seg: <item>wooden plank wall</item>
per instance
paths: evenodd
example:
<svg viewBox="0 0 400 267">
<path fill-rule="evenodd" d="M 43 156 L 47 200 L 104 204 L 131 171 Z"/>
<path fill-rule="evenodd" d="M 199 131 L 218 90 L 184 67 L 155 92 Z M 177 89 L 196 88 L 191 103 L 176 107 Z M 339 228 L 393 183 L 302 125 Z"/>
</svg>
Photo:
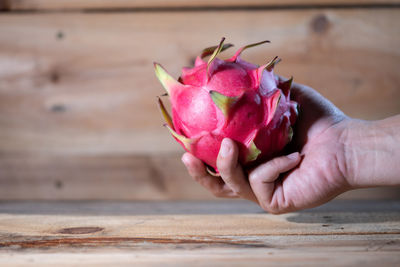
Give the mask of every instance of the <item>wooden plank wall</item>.
<svg viewBox="0 0 400 267">
<path fill-rule="evenodd" d="M 284 76 L 294 75 L 296 81 L 314 87 L 350 115 L 364 119 L 378 119 L 400 113 L 400 1 L 361 0 L 343 1 L 308 0 L 263 1 L 252 0 L 243 5 L 241 1 L 123 1 L 97 1 L 3 0 L 0 4 L 2 11 L 0 15 L 0 199 L 207 199 L 212 197 L 189 178 L 179 159 L 182 151 L 162 126 L 162 120 L 155 103 L 155 96 L 162 94 L 163 90 L 153 74 L 152 61 L 160 62 L 177 77 L 181 66 L 189 65 L 202 48 L 218 43 L 222 35 L 237 46 L 270 38 L 272 44 L 246 51 L 244 58 L 262 64 L 277 54 L 283 59 L 276 71 Z M 356 192 L 347 195 L 368 197 L 381 192 L 384 196 L 399 197 L 399 189 L 385 189 L 361 194 Z M 223 53 L 227 58 L 233 51 Z"/>
<path fill-rule="evenodd" d="M 369 6 L 395 6 L 400 2 L 397 0 L 249 0 L 245 1 L 241 0 L 222 0 L 218 1 L 212 0 L 194 0 L 190 1 L 184 0 L 99 0 L 13 0 L 1 0 L 3 8 L 12 11 L 31 10 L 29 11 L 58 10 L 96 10 L 106 9 L 110 10 L 131 8 L 135 9 L 140 8 L 158 8 L 162 9 L 175 8 L 183 8 L 192 7 L 197 9 L 207 7 L 219 7 L 225 9 L 235 8 L 264 7 L 276 7 L 281 8 L 286 7 L 293 8 L 317 6 L 323 7 L 354 6 L 362 7 Z"/>
</svg>

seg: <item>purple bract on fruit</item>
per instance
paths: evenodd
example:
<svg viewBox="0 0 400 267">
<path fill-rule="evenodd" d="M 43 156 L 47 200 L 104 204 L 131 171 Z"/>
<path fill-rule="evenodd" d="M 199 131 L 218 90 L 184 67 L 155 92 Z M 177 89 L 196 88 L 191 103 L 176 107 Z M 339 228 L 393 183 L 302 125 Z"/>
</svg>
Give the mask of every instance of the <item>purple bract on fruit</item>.
<svg viewBox="0 0 400 267">
<path fill-rule="evenodd" d="M 159 97 L 159 105 L 166 122 L 166 126 L 177 141 L 189 152 L 214 169 L 207 168 L 211 172 L 218 173 L 216 160 L 223 138 L 228 137 L 236 141 L 239 147 L 239 162 L 244 166 L 249 166 L 256 162 L 270 158 L 280 152 L 291 139 L 293 134 L 292 126 L 297 118 L 297 103 L 290 100 L 290 90 L 292 79 L 280 83 L 273 73 L 273 68 L 279 61 L 278 56 L 266 65 L 260 66 L 241 60 L 240 55 L 245 49 L 268 42 L 266 41 L 248 45 L 240 48 L 231 59 L 224 60 L 217 58 L 217 54 L 233 45 L 223 44 L 224 37 L 218 46 L 204 49 L 201 55 L 197 57 L 194 68 L 183 68 L 181 77 L 177 80 L 171 77 L 160 64 L 154 63 L 156 75 L 170 97 L 172 112 L 171 118 Z M 202 59 L 207 56 L 211 56 L 207 62 Z"/>
</svg>

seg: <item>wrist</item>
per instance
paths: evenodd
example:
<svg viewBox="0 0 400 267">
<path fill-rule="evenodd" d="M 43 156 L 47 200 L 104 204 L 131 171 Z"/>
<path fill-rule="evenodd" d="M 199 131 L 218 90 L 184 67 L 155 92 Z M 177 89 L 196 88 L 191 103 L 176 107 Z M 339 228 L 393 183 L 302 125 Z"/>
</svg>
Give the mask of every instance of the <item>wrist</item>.
<svg viewBox="0 0 400 267">
<path fill-rule="evenodd" d="M 344 128 L 342 136 L 345 166 L 345 175 L 349 185 L 353 188 L 358 188 L 379 186 L 400 185 L 400 137 L 398 133 L 400 129 L 400 115 L 383 120 L 377 121 L 366 121 L 350 119 L 348 123 Z"/>
<path fill-rule="evenodd" d="M 374 128 L 371 122 L 365 121 L 360 120 L 350 119 L 347 124 L 344 126 L 342 134 L 343 154 L 345 169 L 344 174 L 346 178 L 349 185 L 354 189 L 359 188 L 366 187 L 364 180 L 365 180 L 364 173 L 360 168 L 362 168 L 366 161 L 365 157 L 369 153 L 367 152 L 373 150 L 373 144 L 366 139 L 374 139 L 366 137 L 366 132 L 367 134 L 373 136 Z M 375 167 L 369 166 L 370 169 Z"/>
</svg>

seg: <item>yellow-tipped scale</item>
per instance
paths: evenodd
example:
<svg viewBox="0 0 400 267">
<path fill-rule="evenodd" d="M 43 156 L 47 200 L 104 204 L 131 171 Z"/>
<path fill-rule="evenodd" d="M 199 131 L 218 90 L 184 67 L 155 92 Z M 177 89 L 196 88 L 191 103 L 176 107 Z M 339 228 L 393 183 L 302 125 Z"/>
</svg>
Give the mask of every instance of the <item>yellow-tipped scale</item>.
<svg viewBox="0 0 400 267">
<path fill-rule="evenodd" d="M 174 87 L 177 87 L 184 86 L 176 80 L 159 64 L 155 62 L 154 63 L 154 67 L 156 76 L 162 85 L 169 95 L 171 95 L 171 93 Z"/>
</svg>

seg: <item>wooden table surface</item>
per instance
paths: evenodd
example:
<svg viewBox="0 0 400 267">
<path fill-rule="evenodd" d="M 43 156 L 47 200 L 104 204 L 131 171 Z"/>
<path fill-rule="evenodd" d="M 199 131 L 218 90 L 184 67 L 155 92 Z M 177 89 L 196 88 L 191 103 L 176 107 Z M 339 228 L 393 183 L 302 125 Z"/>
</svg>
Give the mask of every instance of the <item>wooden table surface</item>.
<svg viewBox="0 0 400 267">
<path fill-rule="evenodd" d="M 194 202 L 128 202 L 88 201 L 48 202 L 4 201 L 0 202 L 0 266 L 10 266 L 31 265 L 35 266 L 94 265 L 105 265 L 110 266 L 139 264 L 149 266 L 257 266 L 262 265 L 297 266 L 301 265 L 314 266 L 328 265 L 339 266 L 361 265 L 366 266 L 400 266 L 400 201 L 341 201 L 337 200 L 315 209 L 281 215 L 266 214 L 258 207 L 251 203 L 240 201 Z"/>
</svg>

